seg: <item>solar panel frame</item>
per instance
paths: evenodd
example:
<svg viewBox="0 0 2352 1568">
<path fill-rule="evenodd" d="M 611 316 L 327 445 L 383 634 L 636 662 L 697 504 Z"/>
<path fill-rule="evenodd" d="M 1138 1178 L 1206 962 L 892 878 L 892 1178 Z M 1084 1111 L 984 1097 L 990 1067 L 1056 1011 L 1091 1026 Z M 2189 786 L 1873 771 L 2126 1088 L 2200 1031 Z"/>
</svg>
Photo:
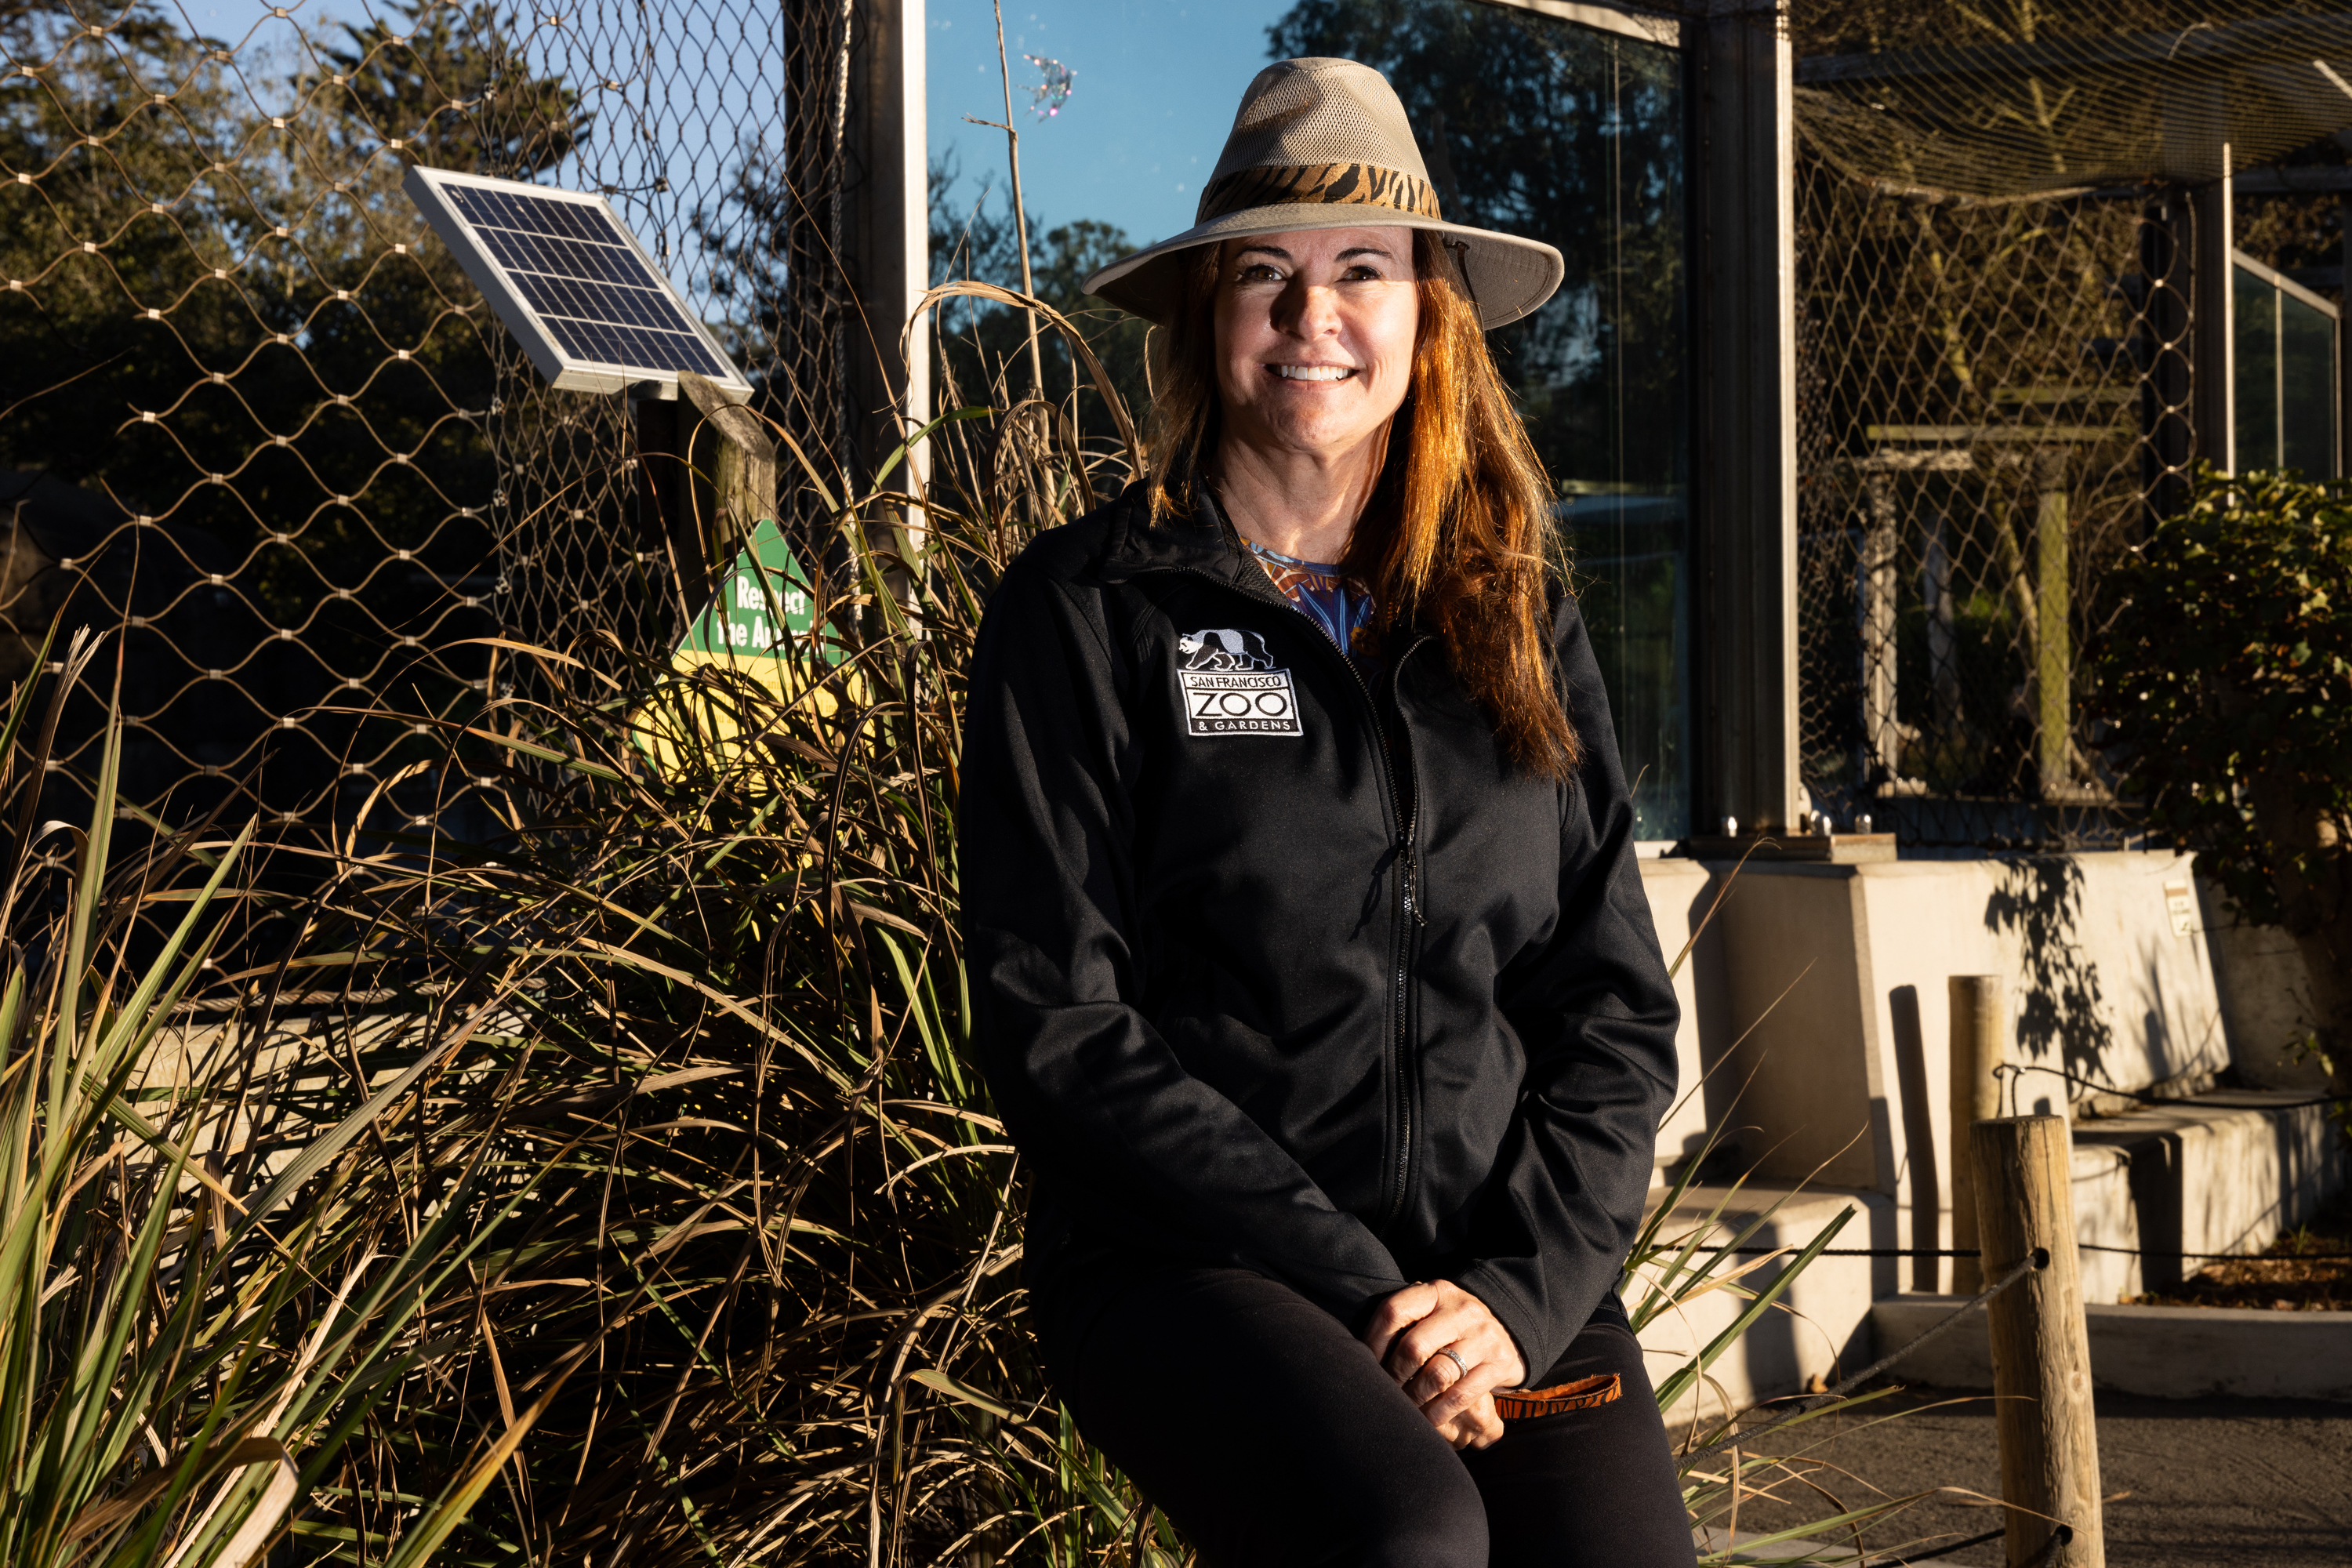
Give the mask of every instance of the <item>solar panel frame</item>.
<svg viewBox="0 0 2352 1568">
<path fill-rule="evenodd" d="M 550 384 L 562 391 L 610 392 L 652 384 L 656 396 L 676 397 L 679 366 L 662 361 L 707 356 L 695 368 L 735 401 L 748 401 L 753 389 L 660 267 L 601 195 L 412 164 L 402 186 Z"/>
</svg>

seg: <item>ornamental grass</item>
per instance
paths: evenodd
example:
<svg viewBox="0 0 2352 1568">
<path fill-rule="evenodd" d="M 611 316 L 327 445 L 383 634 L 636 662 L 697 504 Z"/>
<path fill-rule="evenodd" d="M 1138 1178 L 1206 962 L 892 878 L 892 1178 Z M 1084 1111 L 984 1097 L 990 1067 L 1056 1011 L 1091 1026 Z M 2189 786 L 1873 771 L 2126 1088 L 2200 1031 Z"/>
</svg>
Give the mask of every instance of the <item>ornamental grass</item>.
<svg viewBox="0 0 2352 1568">
<path fill-rule="evenodd" d="M 556 650 L 502 640 L 506 695 L 442 728 L 444 776 L 491 779 L 499 824 L 476 845 L 397 827 L 380 788 L 299 900 L 248 885 L 244 834 L 162 830 L 127 864 L 110 860 L 114 740 L 86 828 L 37 822 L 43 742 L 28 690 L 12 707 L 0 804 L 10 815 L 8 975 L 0 1003 L 0 1169 L 9 1185 L 0 1293 L 0 1563 L 28 1568 L 453 1563 L 585 1568 L 714 1564 L 1184 1564 L 1189 1547 L 1075 1428 L 1045 1387 L 1023 1315 L 1020 1163 L 971 1067 L 954 837 L 961 696 L 986 591 L 1035 531 L 1087 511 L 1140 466 L 1133 427 L 1074 325 L 1039 305 L 1120 434 L 1109 447 L 1081 437 L 1074 405 L 949 384 L 920 500 L 789 467 L 783 480 L 822 503 L 817 634 L 772 660 L 673 662 L 612 646 Z M 1757 1226 L 1670 1222 L 1687 1175 L 1643 1230 L 1626 1294 L 1638 1323 L 1727 1291 L 1742 1310 L 1698 1358 L 1659 1377 L 1662 1400 L 1690 1394 L 1835 1232 L 1766 1268 L 1700 1242 L 1745 1243 Z M 1694 1460 L 1685 1479 L 1695 1522 L 1736 1527 L 1738 1500 L 1811 1488 L 1843 1542 L 1914 1499 L 1838 1502 L 1795 1425 L 1770 1449 Z M 277 899 L 286 950 L 224 990 L 226 1013 L 188 1008 L 228 900 Z M 160 952 L 126 935 L 160 908 L 178 917 Z M 968 283 L 943 289 L 1010 308 L 1033 302 Z"/>
</svg>

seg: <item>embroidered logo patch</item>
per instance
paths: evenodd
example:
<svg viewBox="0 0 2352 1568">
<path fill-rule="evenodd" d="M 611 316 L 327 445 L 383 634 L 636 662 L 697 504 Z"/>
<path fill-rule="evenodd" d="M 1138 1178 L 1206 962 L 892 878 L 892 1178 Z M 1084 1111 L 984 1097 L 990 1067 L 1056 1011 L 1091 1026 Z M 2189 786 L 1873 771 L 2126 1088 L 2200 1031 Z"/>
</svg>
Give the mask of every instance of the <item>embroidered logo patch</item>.
<svg viewBox="0 0 2352 1568">
<path fill-rule="evenodd" d="M 1190 736 L 1245 734 L 1297 735 L 1303 734 L 1290 671 L 1276 668 L 1260 633 L 1218 627 L 1184 633 L 1177 638 L 1178 679 L 1184 700 Z"/>
</svg>

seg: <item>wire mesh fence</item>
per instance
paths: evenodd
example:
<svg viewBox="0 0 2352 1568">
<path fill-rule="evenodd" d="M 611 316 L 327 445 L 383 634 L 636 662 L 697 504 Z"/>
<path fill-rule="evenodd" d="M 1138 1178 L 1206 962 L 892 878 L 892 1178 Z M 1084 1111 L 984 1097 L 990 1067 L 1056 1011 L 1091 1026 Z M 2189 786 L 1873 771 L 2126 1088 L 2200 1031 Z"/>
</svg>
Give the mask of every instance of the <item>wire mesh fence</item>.
<svg viewBox="0 0 2352 1568">
<path fill-rule="evenodd" d="M 842 446 L 843 296 L 838 265 L 853 9 L 842 0 L 593 3 L 543 12 L 429 0 L 351 25 L 282 7 L 240 39 L 213 38 L 177 6 L 67 0 L 0 11 L 0 676 L 23 674 L 53 618 L 117 633 L 57 752 L 55 788 L 69 795 L 92 763 L 102 707 L 118 693 L 127 721 L 123 794 L 166 823 L 260 816 L 285 840 L 348 830 L 373 795 L 386 826 L 472 837 L 488 830 L 475 776 L 445 742 L 449 721 L 478 715 L 517 676 L 482 639 L 502 632 L 567 648 L 651 647 L 678 634 L 677 545 L 646 497 L 628 400 L 547 390 L 398 187 L 406 163 L 602 190 L 719 332 L 773 413 L 821 464 Z"/>
<path fill-rule="evenodd" d="M 124 791 L 167 822 L 259 814 L 284 833 L 347 832 L 372 797 L 389 826 L 471 837 L 486 832 L 477 774 L 448 753 L 446 721 L 482 712 L 525 673 L 482 640 L 498 632 L 589 655 L 674 643 L 707 545 L 651 502 L 658 452 L 626 397 L 549 391 L 397 188 L 406 161 L 603 191 L 713 324 L 773 416 L 821 468 L 847 461 L 855 313 L 840 273 L 862 9 L 846 0 L 604 0 L 550 12 L 432 0 L 348 26 L 284 8 L 239 39 L 211 38 L 178 6 L 69 0 L 0 10 L 0 677 L 22 672 L 54 616 L 121 633 L 59 755 L 61 789 L 88 766 L 98 710 L 117 687 L 131 724 Z M 1853 128 L 1884 83 L 1856 76 L 1800 94 L 1801 666 L 1804 777 L 1815 803 L 1843 823 L 1865 813 L 1919 848 L 2099 845 L 2133 832 L 2086 713 L 2112 561 L 2178 496 L 2190 449 L 2188 299 L 2176 263 L 2194 239 L 2179 185 L 1985 196 L 1868 177 L 1885 134 Z M 787 531 L 817 538 L 811 492 L 784 485 Z M 1848 47 L 1815 26 L 1800 52 Z M 2079 142 L 2105 121 L 2044 128 Z"/>
<path fill-rule="evenodd" d="M 2154 521 L 2180 506 L 2197 456 L 2243 468 L 2295 467 L 2316 478 L 2336 471 L 2334 305 L 2311 289 L 2341 294 L 2341 228 L 2329 196 L 2239 205 L 2231 237 L 2205 236 L 2209 276 L 2197 282 L 2198 222 L 2231 207 L 2190 194 L 2260 164 L 2343 162 L 2346 106 L 2328 63 L 2352 43 L 2341 11 L 2296 0 L 2185 6 L 2171 0 L 2081 0 L 2063 5 L 1949 9 L 1864 0 L 1801 0 L 1787 12 L 1796 58 L 1801 772 L 1814 805 L 1845 826 L 1865 815 L 1914 852 L 2091 848 L 2140 842 L 2137 811 L 2103 747 L 2095 671 L 2116 605 L 2112 570 Z M 2274 395 L 2268 425 L 2254 416 L 2248 371 L 2303 353 L 2305 396 Z M 2276 333 L 2259 343 L 2217 311 L 2262 268 Z M 2283 197 L 2296 183 L 2268 169 L 2253 186 Z"/>
<path fill-rule="evenodd" d="M 2182 187 L 2158 185 L 1999 201 L 1891 189 L 1810 161 L 1800 191 L 1800 659 L 1804 781 L 1816 805 L 1843 825 L 1864 815 L 1917 850 L 2093 848 L 2139 842 L 2136 807 L 2105 749 L 2095 686 L 2102 639 L 2118 605 L 2109 575 L 2156 521 L 2183 504 L 2200 444 L 2192 345 L 2196 310 L 2184 260 L 2194 252 L 2199 208 Z M 2240 467 L 2294 467 L 2317 478 L 2336 470 L 2331 367 L 2315 395 L 2287 398 L 2266 423 L 2251 409 L 2263 344 L 2239 321 L 2235 429 Z M 2294 198 L 2236 213 L 2239 293 L 2267 258 L 2340 298 L 2341 266 L 2291 266 L 2340 242 L 2333 199 Z M 2329 337 L 2312 357 L 2332 367 L 2334 321 L 2305 310 Z"/>
<path fill-rule="evenodd" d="M 1911 846 L 2015 847 L 2115 844 L 2133 830 L 2084 704 L 2102 633 L 2113 611 L 2107 575 L 2152 516 L 2176 503 L 2189 462 L 2189 301 L 2172 258 L 2193 243 L 2188 203 L 2161 190 L 1992 201 L 1889 191 L 1809 160 L 1799 179 L 1801 320 L 1801 647 L 1804 775 L 1816 805 L 1843 823 L 1865 814 Z"/>
</svg>

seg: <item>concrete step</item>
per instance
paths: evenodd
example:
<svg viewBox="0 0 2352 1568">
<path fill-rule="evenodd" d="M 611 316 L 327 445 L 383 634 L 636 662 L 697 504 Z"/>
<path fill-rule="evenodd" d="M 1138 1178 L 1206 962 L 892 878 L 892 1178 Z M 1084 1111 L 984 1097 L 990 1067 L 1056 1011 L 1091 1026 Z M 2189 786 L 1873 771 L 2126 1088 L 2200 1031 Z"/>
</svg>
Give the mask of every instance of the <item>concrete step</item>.
<svg viewBox="0 0 2352 1568">
<path fill-rule="evenodd" d="M 2107 1150 L 2120 1156 L 2140 1258 L 2137 1279 L 2121 1281 L 2118 1293 L 2167 1288 L 2201 1266 L 2179 1253 L 2252 1254 L 2265 1248 L 2282 1232 L 2311 1218 L 2346 1182 L 2346 1143 L 2305 1090 L 2215 1089 L 2184 1105 L 2147 1106 L 2122 1115 L 2080 1121 L 2074 1126 L 2078 1221 L 2084 1220 L 2084 1157 Z M 2085 1295 L 2094 1301 L 2103 1299 L 2113 1264 L 2086 1253 Z M 2078 1223 L 2078 1239 L 2091 1240 L 2094 1227 L 2086 1223 Z"/>
<path fill-rule="evenodd" d="M 1823 1257 L 1816 1259 L 1757 1324 L 1709 1368 L 1706 1381 L 1670 1415 L 1670 1422 L 1709 1418 L 1805 1387 L 1809 1381 L 1868 1361 L 1868 1319 L 1874 1297 L 1893 1292 L 1899 1281 L 1892 1259 Z M 1668 1238 L 1685 1237 L 1723 1209 L 1705 1240 L 1727 1245 L 1750 1217 L 1779 1208 L 1747 1246 L 1802 1247 L 1849 1207 L 1857 1210 L 1834 1244 L 1843 1247 L 1890 1247 L 1895 1243 L 1893 1205 L 1883 1194 L 1838 1189 L 1700 1185 L 1688 1189 L 1664 1230 Z M 1748 1307 L 1738 1290 L 1716 1289 L 1655 1318 L 1640 1333 L 1653 1382 L 1669 1376 Z M 1777 1260 L 1740 1279 L 1740 1287 L 1761 1290 L 1777 1279 L 1784 1265 Z M 1628 1309 L 1638 1309 L 1645 1287 L 1638 1276 L 1622 1289 Z M 1717 1269 L 1717 1277 L 1755 1260 L 1733 1257 Z M 1654 1191 L 1653 1206 L 1664 1195 Z"/>
<path fill-rule="evenodd" d="M 2093 1302 L 2085 1308 L 2094 1381 L 2097 1388 L 2171 1399 L 2214 1395 L 2352 1400 L 2352 1313 L 2114 1305 Z M 1888 1374 L 1898 1382 L 1958 1389 L 1990 1389 L 1992 1374 L 1986 1314 L 1980 1310 L 1896 1364 Z M 1872 1334 L 1880 1355 L 1913 1342 L 1966 1301 L 1958 1296 L 1905 1294 L 1880 1300 L 1871 1310 Z"/>
</svg>

